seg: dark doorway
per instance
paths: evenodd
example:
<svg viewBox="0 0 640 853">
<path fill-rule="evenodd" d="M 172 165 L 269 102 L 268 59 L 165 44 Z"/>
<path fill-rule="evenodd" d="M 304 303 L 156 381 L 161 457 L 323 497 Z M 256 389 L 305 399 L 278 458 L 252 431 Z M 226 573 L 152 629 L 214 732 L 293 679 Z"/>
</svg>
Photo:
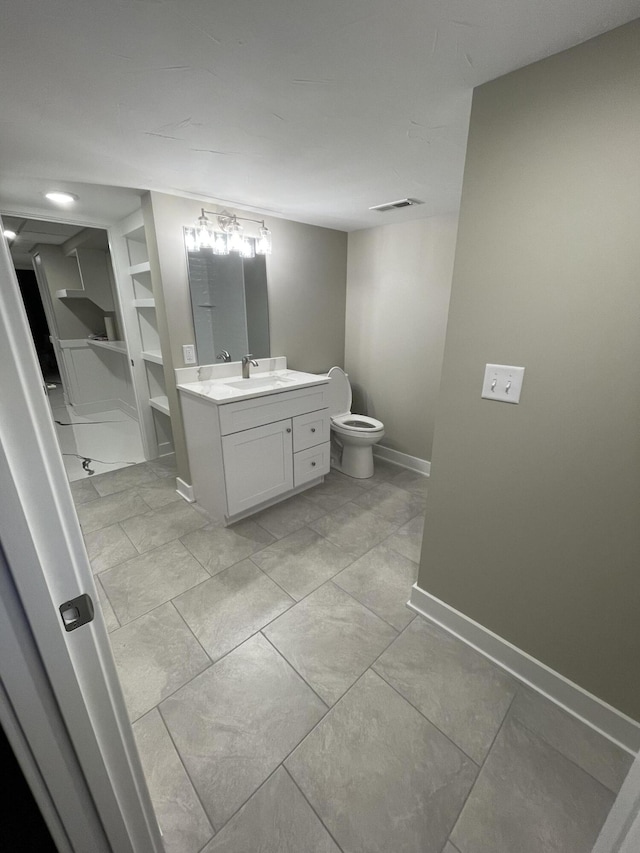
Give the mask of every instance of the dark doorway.
<svg viewBox="0 0 640 853">
<path fill-rule="evenodd" d="M 42 302 L 35 274 L 32 270 L 16 269 L 16 273 L 32 336 L 43 376 L 46 383 L 55 384 L 60 384 L 60 376 L 53 346 L 50 340 L 50 332 Z"/>
</svg>

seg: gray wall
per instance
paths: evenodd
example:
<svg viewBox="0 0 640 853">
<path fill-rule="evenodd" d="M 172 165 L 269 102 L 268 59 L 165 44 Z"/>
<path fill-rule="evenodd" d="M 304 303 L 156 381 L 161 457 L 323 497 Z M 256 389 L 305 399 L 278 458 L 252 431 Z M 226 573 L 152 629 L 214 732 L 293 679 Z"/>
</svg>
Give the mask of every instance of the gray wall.
<svg viewBox="0 0 640 853">
<path fill-rule="evenodd" d="M 93 333 L 104 332 L 104 311 L 88 299 L 62 300 L 56 296 L 56 291 L 63 289 L 82 289 L 77 260 L 75 258 L 65 256 L 61 248 L 57 246 L 41 244 L 33 248 L 40 256 L 51 295 L 51 303 L 58 331 L 50 330 L 52 335 L 64 339 L 82 339 Z"/>
<path fill-rule="evenodd" d="M 354 393 L 353 410 L 383 420 L 387 434 L 381 443 L 393 449 L 426 460 L 431 459 L 435 409 L 439 388 L 456 238 L 457 219 L 451 215 L 419 221 L 389 225 L 351 233 L 349 237 L 348 258 L 345 360 Z"/>
<path fill-rule="evenodd" d="M 342 232 L 270 217 L 264 218 L 273 235 L 273 254 L 267 258 L 267 270 L 271 355 L 286 355 L 291 369 L 322 373 L 335 364 L 344 364 L 344 325 L 346 282 L 347 234 Z M 203 205 L 210 210 L 219 209 L 215 204 L 152 192 L 142 201 L 148 239 L 167 389 L 179 475 L 186 482 L 191 482 L 173 369 L 185 366 L 182 357 L 182 344 L 195 343 L 182 227 L 195 222 Z M 253 218 L 263 217 L 238 209 L 227 210 Z"/>
<path fill-rule="evenodd" d="M 640 193 L 640 22 L 636 22 L 478 88 L 474 95 L 440 397 L 419 586 L 485 626 L 630 716 L 640 719 L 638 606 L 640 602 Z M 488 361 L 526 366 L 521 405 L 512 407 L 479 398 L 484 367 Z"/>
</svg>

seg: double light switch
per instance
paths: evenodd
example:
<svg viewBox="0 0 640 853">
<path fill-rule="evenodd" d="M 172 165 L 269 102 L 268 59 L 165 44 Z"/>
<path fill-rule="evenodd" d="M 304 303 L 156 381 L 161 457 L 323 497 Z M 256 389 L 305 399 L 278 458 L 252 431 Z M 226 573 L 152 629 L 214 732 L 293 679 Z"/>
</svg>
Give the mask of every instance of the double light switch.
<svg viewBox="0 0 640 853">
<path fill-rule="evenodd" d="M 519 403 L 525 367 L 490 364 L 486 364 L 484 379 L 481 398 L 515 404 Z"/>
</svg>

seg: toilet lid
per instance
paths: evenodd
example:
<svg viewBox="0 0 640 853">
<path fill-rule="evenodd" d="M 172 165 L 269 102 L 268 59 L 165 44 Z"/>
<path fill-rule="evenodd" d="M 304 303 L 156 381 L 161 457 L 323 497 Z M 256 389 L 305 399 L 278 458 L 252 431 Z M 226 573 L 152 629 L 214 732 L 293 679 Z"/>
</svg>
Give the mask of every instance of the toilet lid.
<svg viewBox="0 0 640 853">
<path fill-rule="evenodd" d="M 330 416 L 334 417 L 349 414 L 351 410 L 352 396 L 350 383 L 347 376 L 340 367 L 334 366 L 329 370 L 328 375 L 330 380 L 328 387 L 329 410 Z"/>
</svg>

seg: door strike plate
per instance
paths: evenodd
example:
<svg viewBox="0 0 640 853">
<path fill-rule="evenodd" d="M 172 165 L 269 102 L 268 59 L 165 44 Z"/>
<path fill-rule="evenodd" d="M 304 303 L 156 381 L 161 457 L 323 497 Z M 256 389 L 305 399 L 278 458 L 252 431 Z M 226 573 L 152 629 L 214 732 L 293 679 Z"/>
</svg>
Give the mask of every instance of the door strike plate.
<svg viewBox="0 0 640 853">
<path fill-rule="evenodd" d="M 59 608 L 65 630 L 69 632 L 93 620 L 94 616 L 94 606 L 91 597 L 87 594 L 83 594 L 75 598 L 62 604 Z"/>
</svg>

